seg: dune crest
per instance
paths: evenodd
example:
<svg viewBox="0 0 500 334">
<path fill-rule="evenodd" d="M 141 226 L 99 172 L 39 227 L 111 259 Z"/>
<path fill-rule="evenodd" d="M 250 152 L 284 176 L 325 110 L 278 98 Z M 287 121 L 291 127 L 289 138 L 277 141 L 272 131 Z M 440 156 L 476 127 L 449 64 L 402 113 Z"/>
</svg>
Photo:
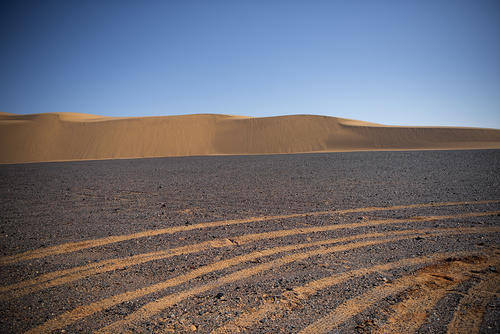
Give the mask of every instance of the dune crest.
<svg viewBox="0 0 500 334">
<path fill-rule="evenodd" d="M 153 117 L 109 117 L 72 113 L 55 113 L 24 115 L 0 113 L 0 163 L 17 163 L 51 161 L 128 158 L 230 154 L 268 154 L 370 150 L 433 149 L 471 149 L 500 148 L 500 130 L 494 129 L 447 127 L 412 127 L 390 126 L 327 116 L 299 115 L 258 118 L 211 114 Z"/>
</svg>

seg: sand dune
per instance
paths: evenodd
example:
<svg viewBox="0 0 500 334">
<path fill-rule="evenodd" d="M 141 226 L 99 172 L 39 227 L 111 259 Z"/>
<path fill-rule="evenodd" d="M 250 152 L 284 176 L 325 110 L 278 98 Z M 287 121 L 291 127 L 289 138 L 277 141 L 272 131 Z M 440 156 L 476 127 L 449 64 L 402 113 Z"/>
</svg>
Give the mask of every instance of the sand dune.
<svg viewBox="0 0 500 334">
<path fill-rule="evenodd" d="M 339 118 L 322 116 L 300 115 L 259 118 L 208 114 L 177 116 L 116 118 L 74 113 L 56 113 L 25 115 L 0 113 L 0 163 L 16 163 L 50 161 L 177 156 L 231 154 L 261 154 L 338 151 L 408 149 L 467 149 L 500 148 L 500 130 L 492 129 L 445 127 L 397 127 Z"/>
</svg>

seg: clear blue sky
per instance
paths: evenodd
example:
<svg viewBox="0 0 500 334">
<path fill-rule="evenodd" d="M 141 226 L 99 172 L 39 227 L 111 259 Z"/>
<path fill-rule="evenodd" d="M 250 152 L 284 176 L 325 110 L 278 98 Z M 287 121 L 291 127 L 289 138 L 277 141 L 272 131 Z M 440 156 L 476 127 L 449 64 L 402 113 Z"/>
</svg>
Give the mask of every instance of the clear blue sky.
<svg viewBox="0 0 500 334">
<path fill-rule="evenodd" d="M 257 1 L 188 1 L 113 1 L 109 0 L 91 1 L 5 1 L 0 3 L 0 111 L 16 113 L 75 112 L 115 116 L 129 116 L 216 113 L 262 116 L 293 114 L 318 114 L 344 117 L 388 124 L 411 125 L 456 125 L 500 128 L 500 0 L 417 0 Z"/>
</svg>

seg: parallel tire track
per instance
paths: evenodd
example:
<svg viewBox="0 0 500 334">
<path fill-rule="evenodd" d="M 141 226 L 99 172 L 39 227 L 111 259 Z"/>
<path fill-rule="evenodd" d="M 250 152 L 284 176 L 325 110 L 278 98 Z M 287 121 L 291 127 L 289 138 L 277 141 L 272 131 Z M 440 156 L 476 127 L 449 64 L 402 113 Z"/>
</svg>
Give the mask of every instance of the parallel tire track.
<svg viewBox="0 0 500 334">
<path fill-rule="evenodd" d="M 43 324 L 32 329 L 27 333 L 49 333 L 57 329 L 63 328 L 87 317 L 118 304 L 138 298 L 187 282 L 192 279 L 208 273 L 226 268 L 258 258 L 286 251 L 303 248 L 324 245 L 358 239 L 367 238 L 367 234 L 349 237 L 332 239 L 317 242 L 279 247 L 254 252 L 229 259 L 212 263 L 171 279 L 144 288 L 115 295 L 87 305 L 83 305 L 49 320 Z M 481 228 L 477 227 L 460 230 L 454 229 L 445 229 L 439 230 L 433 229 L 405 231 L 393 231 L 392 235 L 407 233 L 407 235 L 380 240 L 363 241 L 295 254 L 280 258 L 276 260 L 238 271 L 229 275 L 220 278 L 214 282 L 192 289 L 162 298 L 157 305 L 163 308 L 163 303 L 169 305 L 183 299 L 243 278 L 249 277 L 270 268 L 310 257 L 316 255 L 326 254 L 368 246 L 413 238 L 419 235 L 447 235 L 473 233 L 500 233 L 500 228 Z M 382 233 L 375 233 L 379 236 L 392 234 Z"/>
<path fill-rule="evenodd" d="M 298 228 L 260 233 L 249 234 L 237 236 L 230 239 L 225 238 L 208 241 L 155 252 L 141 254 L 129 257 L 106 260 L 83 266 L 48 273 L 39 276 L 33 279 L 24 281 L 10 285 L 0 287 L 0 300 L 6 300 L 10 298 L 17 298 L 44 289 L 78 280 L 87 277 L 98 274 L 128 267 L 152 261 L 164 259 L 175 256 L 195 253 L 210 249 L 241 245 L 259 240 L 284 237 L 295 235 L 332 231 L 342 229 L 350 229 L 363 227 L 416 222 L 424 222 L 440 220 L 496 215 L 500 214 L 500 210 L 490 212 L 475 212 L 453 215 L 431 216 L 422 216 L 403 219 L 393 219 L 371 220 L 360 222 L 345 224 L 335 224 L 323 226 L 304 228 Z"/>
<path fill-rule="evenodd" d="M 205 274 L 220 270 L 262 257 L 268 256 L 282 252 L 291 251 L 303 248 L 326 245 L 328 244 L 346 242 L 358 239 L 373 237 L 382 237 L 386 235 L 385 233 L 372 233 L 348 237 L 331 239 L 314 242 L 277 247 L 242 255 L 225 260 L 215 262 L 211 264 L 201 267 L 183 275 L 178 276 L 163 282 L 141 289 L 124 293 L 101 300 L 88 305 L 83 305 L 50 320 L 44 324 L 34 329 L 33 333 L 45 333 L 71 324 L 75 322 L 105 309 L 121 303 L 127 301 L 142 297 L 155 292 L 171 287 L 188 282 L 190 280 Z M 416 232 L 414 231 L 398 231 L 399 234 Z"/>
<path fill-rule="evenodd" d="M 396 304 L 392 308 L 392 313 L 383 326 L 372 332 L 377 334 L 392 333 L 407 333 L 416 332 L 423 324 L 431 311 L 439 301 L 466 279 L 470 278 L 468 274 L 464 277 L 463 273 L 458 277 L 448 274 L 441 276 L 434 274 L 433 276 L 441 279 L 434 280 L 432 285 L 424 284 L 418 284 L 409 294 L 404 300 Z M 460 328 L 461 333 L 476 333 L 470 324 L 462 323 L 455 328 Z M 491 282 L 499 283 L 494 275 L 489 275 L 486 282 L 479 283 L 479 287 L 482 288 L 486 286 L 492 287 Z M 480 325 L 480 317 L 474 322 Z M 487 301 L 488 297 L 480 300 Z"/>
<path fill-rule="evenodd" d="M 393 237 L 382 240 L 377 240 L 365 241 L 314 250 L 282 257 L 272 261 L 244 269 L 219 278 L 210 283 L 177 293 L 165 296 L 147 304 L 124 318 L 95 332 L 98 333 L 108 333 L 123 332 L 127 327 L 136 325 L 141 321 L 152 317 L 167 308 L 176 304 L 185 299 L 214 289 L 233 282 L 248 278 L 257 274 L 273 268 L 278 268 L 286 264 L 316 256 L 363 247 L 414 238 L 422 234 L 421 232 L 410 235 Z M 460 234 L 485 233 L 495 233 L 500 231 L 500 228 L 475 228 L 453 229 L 433 229 L 436 233 L 429 229 L 425 235 L 438 236 Z M 389 231 L 386 235 L 392 235 Z M 43 327 L 38 328 L 43 330 Z"/>
<path fill-rule="evenodd" d="M 474 264 L 464 262 L 444 265 L 444 270 L 435 267 L 435 274 L 430 273 L 425 270 L 413 275 L 405 276 L 394 281 L 390 284 L 378 286 L 365 293 L 347 301 L 337 307 L 334 311 L 314 322 L 299 332 L 301 334 L 316 334 L 329 332 L 357 314 L 362 312 L 372 306 L 379 301 L 389 296 L 400 293 L 409 288 L 417 286 L 424 286 L 427 284 L 436 284 L 445 288 L 461 282 L 468 278 L 467 271 L 474 269 L 482 269 L 492 264 L 499 265 L 499 257 L 495 256 L 484 263 Z M 405 332 L 411 332 L 418 323 L 410 323 L 407 329 L 404 323 L 396 329 Z M 445 278 L 447 276 L 452 276 L 453 280 L 451 281 Z"/>
<path fill-rule="evenodd" d="M 485 204 L 500 203 L 500 200 L 487 200 L 485 201 L 475 201 L 453 202 L 433 203 L 402 205 L 387 207 L 373 207 L 349 209 L 336 211 L 334 210 L 284 215 L 253 217 L 249 218 L 209 222 L 185 226 L 178 226 L 162 229 L 148 230 L 130 234 L 114 236 L 96 239 L 67 243 L 49 247 L 28 251 L 15 255 L 0 257 L 0 265 L 7 265 L 19 262 L 61 254 L 71 253 L 81 250 L 110 244 L 135 239 L 167 234 L 173 234 L 178 232 L 240 224 L 273 220 L 294 218 L 312 216 L 316 216 L 362 212 L 384 211 L 417 208 L 448 206 Z"/>
<path fill-rule="evenodd" d="M 296 304 L 321 290 L 337 285 L 358 277 L 379 272 L 383 272 L 402 267 L 407 266 L 421 265 L 443 260 L 451 257 L 464 256 L 472 256 L 475 252 L 445 252 L 431 255 L 405 259 L 369 267 L 336 274 L 312 281 L 303 286 L 295 287 L 292 291 L 285 293 L 279 303 L 271 302 L 265 302 L 260 307 L 255 310 L 243 313 L 237 318 L 227 323 L 223 326 L 211 332 L 212 334 L 235 333 L 250 327 L 258 322 L 269 314 Z"/>
<path fill-rule="evenodd" d="M 361 276 L 377 272 L 387 271 L 395 268 L 414 265 L 429 261 L 432 257 L 417 257 L 369 267 L 330 276 L 312 281 L 303 286 L 296 287 L 290 292 L 284 294 L 284 298 L 278 304 L 274 302 L 266 302 L 255 310 L 244 312 L 237 318 L 212 332 L 212 334 L 233 333 L 252 326 L 271 313 L 295 304 L 301 300 L 305 300 L 319 291 L 344 282 L 357 276 Z M 413 332 L 419 328 L 425 318 L 425 312 L 431 309 L 451 288 L 451 286 L 444 285 L 440 287 L 434 286 L 432 291 L 423 290 L 429 294 L 418 291 L 419 295 L 407 300 L 403 303 L 397 304 L 395 308 L 395 315 L 387 321 L 387 325 L 376 333 L 390 333 Z M 490 294 L 500 290 L 500 276 L 496 275 L 490 275 L 488 280 L 479 284 L 468 293 L 468 298 L 465 298 L 456 314 L 455 313 L 454 322 L 458 323 L 450 327 L 454 329 L 453 333 L 465 332 L 460 328 L 468 328 L 459 323 L 466 321 L 458 319 L 465 319 L 471 323 L 470 319 L 478 315 L 474 313 L 459 317 L 458 314 L 469 312 L 470 308 L 462 305 L 470 305 L 476 303 L 486 303 Z M 443 254 L 437 254 L 433 259 L 438 260 L 450 257 L 462 257 L 468 255 L 464 252 L 452 252 Z M 474 307 L 473 310 L 484 309 L 484 307 Z M 475 323 L 479 326 L 481 322 L 475 319 Z M 472 329 L 466 332 L 474 333 Z M 459 283 L 452 281 L 454 285 Z M 479 311 L 479 316 L 483 314 Z M 405 326 L 404 328 L 397 326 Z"/>
<path fill-rule="evenodd" d="M 461 300 L 448 327 L 448 334 L 473 333 L 479 333 L 481 323 L 487 304 L 496 295 L 497 297 L 500 290 L 500 275 L 497 273 L 492 273 L 483 279 L 468 291 L 466 295 Z"/>
</svg>

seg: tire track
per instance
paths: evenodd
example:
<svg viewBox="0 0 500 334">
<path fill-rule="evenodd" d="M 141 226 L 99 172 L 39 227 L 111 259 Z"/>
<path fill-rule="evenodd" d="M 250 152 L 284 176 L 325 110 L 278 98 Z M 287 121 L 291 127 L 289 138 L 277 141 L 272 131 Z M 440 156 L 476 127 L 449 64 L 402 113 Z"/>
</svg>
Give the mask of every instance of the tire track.
<svg viewBox="0 0 500 334">
<path fill-rule="evenodd" d="M 331 331 L 349 319 L 372 306 L 379 301 L 389 296 L 400 293 L 409 288 L 416 287 L 421 287 L 426 285 L 451 286 L 454 282 L 459 283 L 468 278 L 467 271 L 475 269 L 482 269 L 492 264 L 498 264 L 500 259 L 498 255 L 491 258 L 487 259 L 486 263 L 469 263 L 463 262 L 447 263 L 439 267 L 426 268 L 414 275 L 405 276 L 386 285 L 378 286 L 363 294 L 349 300 L 340 305 L 332 312 L 314 322 L 299 332 L 301 334 L 310 334 L 326 333 Z M 450 284 L 450 277 L 453 278 Z M 402 332 L 406 332 L 405 328 Z"/>
<path fill-rule="evenodd" d="M 219 278 L 213 282 L 180 292 L 165 296 L 147 304 L 124 318 L 97 331 L 94 333 L 108 333 L 123 332 L 129 326 L 134 325 L 159 313 L 165 309 L 185 299 L 220 287 L 224 285 L 250 277 L 273 268 L 277 268 L 286 264 L 312 257 L 312 256 L 321 255 L 391 242 L 414 238 L 424 234 L 420 233 L 410 234 L 412 235 L 401 236 L 380 240 L 365 241 L 319 249 L 291 255 L 282 257 L 259 265 L 240 270 Z M 479 233 L 500 232 L 500 228 L 495 227 L 493 228 L 475 228 L 453 229 L 428 229 L 425 235 L 432 236 Z M 384 233 L 390 235 L 393 233 Z"/>
<path fill-rule="evenodd" d="M 78 307 L 57 317 L 34 329 L 32 333 L 47 333 L 71 324 L 103 310 L 126 301 L 133 300 L 164 289 L 182 284 L 202 275 L 223 269 L 259 258 L 287 251 L 291 251 L 303 248 L 326 245 L 330 243 L 334 243 L 347 242 L 353 240 L 372 237 L 382 237 L 386 235 L 382 233 L 374 233 L 362 235 L 332 239 L 302 244 L 297 244 L 273 248 L 242 255 L 225 260 L 220 261 L 201 267 L 183 275 L 178 276 L 163 282 L 141 289 L 124 293 L 106 298 L 100 301 Z M 398 231 L 400 234 L 416 232 L 414 231 Z"/>
<path fill-rule="evenodd" d="M 500 210 L 491 212 L 475 212 L 462 214 L 438 216 L 420 216 L 411 218 L 372 220 L 347 224 L 335 224 L 316 227 L 300 228 L 242 235 L 234 237 L 230 239 L 225 238 L 208 241 L 155 252 L 141 254 L 128 257 L 106 260 L 78 267 L 43 274 L 33 279 L 24 281 L 10 285 L 0 287 L 0 301 L 16 298 L 48 288 L 72 282 L 87 277 L 152 261 L 170 258 L 175 256 L 195 253 L 210 249 L 228 247 L 237 245 L 241 245 L 260 240 L 284 237 L 305 234 L 363 227 L 416 222 L 424 222 L 460 218 L 487 216 L 496 215 L 500 214 Z"/>
<path fill-rule="evenodd" d="M 435 307 L 438 302 L 450 292 L 450 290 L 454 289 L 468 277 L 463 277 L 463 279 L 457 280 L 456 277 L 444 276 L 432 282 L 434 284 L 421 284 L 414 288 L 404 300 L 392 306 L 392 313 L 384 325 L 372 332 L 377 334 L 392 333 L 415 333 L 424 323 L 428 316 L 430 311 Z"/>
<path fill-rule="evenodd" d="M 500 275 L 497 273 L 493 273 L 483 278 L 478 284 L 477 284 L 471 288 L 461 300 L 448 327 L 447 334 L 474 333 L 479 333 L 484 313 L 487 305 L 491 298 L 500 292 Z"/>
<path fill-rule="evenodd" d="M 278 304 L 274 302 L 267 302 L 263 304 L 256 310 L 249 312 L 245 312 L 235 319 L 211 332 L 211 334 L 218 334 L 239 332 L 257 323 L 269 314 L 285 308 L 289 308 L 299 303 L 320 290 L 341 284 L 347 281 L 361 276 L 390 270 L 406 266 L 420 265 L 442 260 L 452 257 L 465 256 L 471 256 L 477 254 L 473 252 L 448 252 L 412 258 L 407 258 L 392 262 L 379 265 L 375 265 L 371 267 L 348 271 L 312 281 L 303 286 L 295 287 L 292 291 L 284 293 Z"/>
<path fill-rule="evenodd" d="M 63 270 L 56 271 L 41 275 L 35 278 L 10 285 L 0 287 L 0 301 L 16 298 L 45 289 L 56 286 L 69 283 L 74 281 L 102 273 L 124 268 L 156 260 L 164 259 L 180 255 L 195 253 L 210 249 L 234 246 L 232 242 L 227 239 L 217 239 L 196 244 L 192 244 L 162 251 L 140 254 L 129 257 L 118 258 L 101 261 L 86 265 Z"/>
<path fill-rule="evenodd" d="M 273 220 L 303 217 L 353 213 L 362 212 L 369 212 L 430 207 L 485 204 L 500 203 L 500 200 L 486 200 L 484 201 L 474 201 L 454 202 L 432 203 L 402 205 L 387 207 L 371 207 L 350 209 L 313 212 L 284 215 L 252 217 L 243 219 L 226 220 L 202 223 L 191 225 L 176 226 L 168 228 L 143 231 L 125 235 L 121 235 L 61 244 L 29 251 L 10 256 L 6 256 L 0 257 L 0 265 L 8 265 L 23 261 L 46 257 L 49 256 L 70 253 L 85 249 L 116 243 L 129 240 L 167 234 L 173 234 L 178 232 L 240 224 Z"/>
</svg>

